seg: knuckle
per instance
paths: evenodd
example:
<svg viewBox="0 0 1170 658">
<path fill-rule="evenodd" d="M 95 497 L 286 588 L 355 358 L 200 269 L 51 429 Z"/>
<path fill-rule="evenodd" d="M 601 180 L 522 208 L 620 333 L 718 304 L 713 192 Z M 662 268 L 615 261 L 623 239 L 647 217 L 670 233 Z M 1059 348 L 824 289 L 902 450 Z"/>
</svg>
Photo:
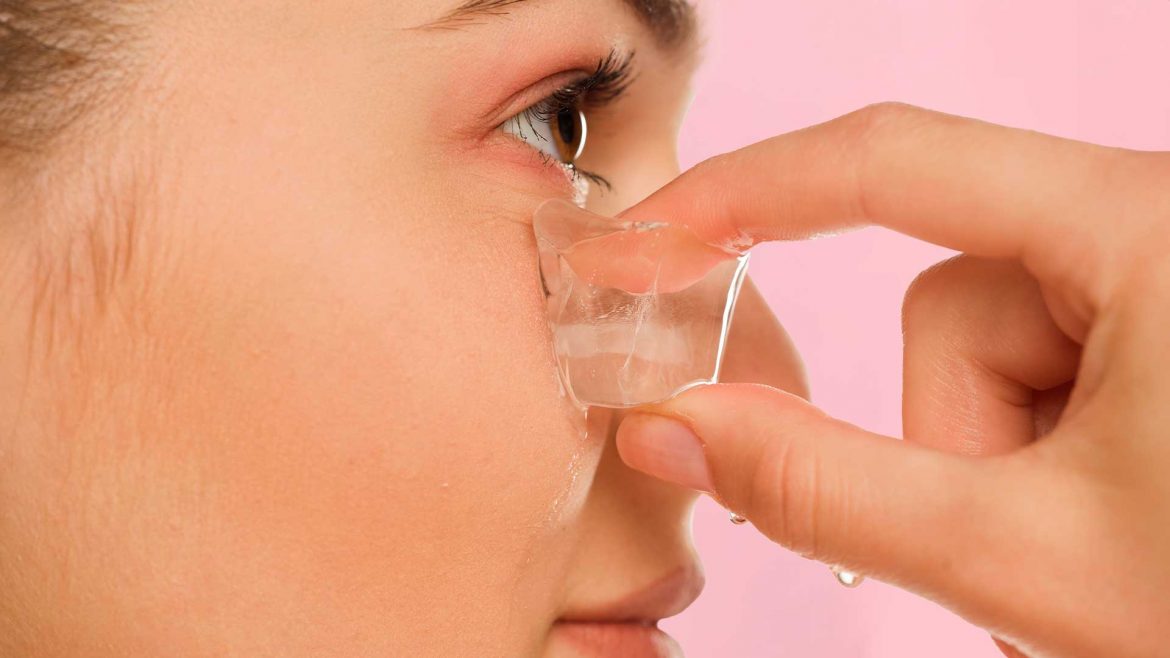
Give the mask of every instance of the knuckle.
<svg viewBox="0 0 1170 658">
<path fill-rule="evenodd" d="M 1170 242 L 1164 238 L 1170 222 L 1170 154 L 1137 151 L 1085 143 L 1074 143 L 1069 150 L 1070 191 L 1080 201 L 1061 224 L 1064 235 L 1060 243 L 1053 245 L 1036 274 L 1047 283 L 1064 292 L 1080 307 L 1087 309 L 1103 309 L 1118 291 L 1116 286 L 1135 270 L 1154 260 L 1163 260 L 1170 256 Z"/>
<path fill-rule="evenodd" d="M 778 439 L 769 442 L 751 480 L 751 495 L 750 508 L 756 511 L 755 517 L 765 533 L 786 548 L 805 556 L 817 556 L 820 545 L 817 519 L 820 512 L 818 489 L 819 466 L 815 459 L 815 453 L 807 453 L 801 449 L 798 443 L 790 440 Z"/>
<path fill-rule="evenodd" d="M 928 119 L 934 114 L 919 107 L 897 102 L 883 102 L 870 105 L 841 118 L 842 136 L 847 154 L 846 160 L 852 169 L 855 205 L 854 214 L 861 218 L 874 219 L 876 210 L 872 203 L 875 176 L 881 159 L 881 154 L 892 139 Z"/>
<path fill-rule="evenodd" d="M 868 132 L 877 129 L 885 128 L 909 118 L 913 118 L 926 112 L 925 110 L 909 104 L 893 101 L 885 101 L 868 105 L 855 112 L 855 117 Z"/>
<path fill-rule="evenodd" d="M 935 264 L 917 275 L 908 287 L 903 299 L 902 314 L 903 332 L 907 332 L 912 328 L 935 322 L 939 316 L 939 310 L 945 307 L 970 260 L 967 256 L 960 255 Z"/>
<path fill-rule="evenodd" d="M 713 156 L 699 162 L 686 174 L 718 189 L 727 181 L 731 167 L 731 158 L 735 152 Z"/>
<path fill-rule="evenodd" d="M 896 135 L 915 128 L 934 119 L 939 115 L 928 110 L 900 102 L 881 102 L 864 107 L 845 117 L 849 135 L 854 138 L 853 142 L 864 149 L 883 142 L 890 136 Z"/>
<path fill-rule="evenodd" d="M 688 192 L 687 196 L 696 215 L 705 216 L 707 220 L 727 230 L 735 223 L 729 213 L 732 191 L 735 187 L 736 177 L 736 152 L 713 156 L 700 162 L 683 174 Z"/>
</svg>

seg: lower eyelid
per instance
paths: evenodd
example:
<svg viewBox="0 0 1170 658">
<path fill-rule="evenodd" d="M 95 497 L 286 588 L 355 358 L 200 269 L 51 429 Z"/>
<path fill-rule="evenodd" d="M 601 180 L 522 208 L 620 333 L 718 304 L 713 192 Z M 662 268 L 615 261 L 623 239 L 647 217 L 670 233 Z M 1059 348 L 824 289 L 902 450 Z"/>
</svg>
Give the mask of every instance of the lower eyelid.
<svg viewBox="0 0 1170 658">
<path fill-rule="evenodd" d="M 537 150 L 526 142 L 501 130 L 488 145 L 493 150 L 498 149 L 506 155 L 500 156 L 519 165 L 531 170 L 539 170 L 544 178 L 546 177 L 557 186 L 571 192 L 574 177 L 569 167 L 563 163 Z"/>
</svg>

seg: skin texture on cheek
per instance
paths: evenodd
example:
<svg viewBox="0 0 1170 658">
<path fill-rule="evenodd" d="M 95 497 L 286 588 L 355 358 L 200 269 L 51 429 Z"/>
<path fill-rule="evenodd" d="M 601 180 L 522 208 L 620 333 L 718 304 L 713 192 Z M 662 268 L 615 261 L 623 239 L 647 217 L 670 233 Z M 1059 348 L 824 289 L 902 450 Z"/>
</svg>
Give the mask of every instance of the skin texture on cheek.
<svg viewBox="0 0 1170 658">
<path fill-rule="evenodd" d="M 216 227 L 208 227 L 201 257 L 210 278 L 190 294 L 197 304 L 215 303 L 209 341 L 224 346 L 210 372 L 222 373 L 213 398 L 247 401 L 239 410 L 218 409 L 224 437 L 245 436 L 248 441 L 220 446 L 232 468 L 222 473 L 227 499 L 252 501 L 224 512 L 241 531 L 263 536 L 273 564 L 298 554 L 283 576 L 329 601 L 332 592 L 347 592 L 349 622 L 362 613 L 392 615 L 406 627 L 446 628 L 452 624 L 474 624 L 481 644 L 502 633 L 524 634 L 550 615 L 570 545 L 563 533 L 589 482 L 572 474 L 590 468 L 590 460 L 558 394 L 535 269 L 531 231 L 523 222 L 486 210 L 475 194 L 451 196 L 439 185 L 398 172 L 391 190 L 414 189 L 420 204 L 397 198 L 373 205 L 295 179 L 286 190 L 280 178 L 269 178 L 264 204 L 226 215 L 235 239 L 226 247 Z M 482 591 L 475 615 L 451 616 Z M 447 642 L 470 632 L 452 627 Z M 394 574 L 401 564 L 411 565 L 412 574 Z"/>
<path fill-rule="evenodd" d="M 476 189 L 453 195 L 456 181 L 419 175 L 426 157 L 401 136 L 397 168 L 331 141 L 332 126 L 293 139 L 282 130 L 305 131 L 293 99 L 281 98 L 285 127 L 239 125 L 185 153 L 166 189 L 183 189 L 154 221 L 161 231 L 137 247 L 167 270 L 137 308 L 152 317 L 149 333 L 105 335 L 108 362 L 136 365 L 119 375 L 124 398 L 102 401 L 121 411 L 74 443 L 60 461 L 78 469 L 67 487 L 98 498 L 59 501 L 64 523 L 46 534 L 71 537 L 71 594 L 52 603 L 60 636 L 100 640 L 116 655 L 195 655 L 240 651 L 252 655 L 534 655 L 556 613 L 575 541 L 576 524 L 600 445 L 583 441 L 558 391 L 535 267 L 535 245 L 518 195 L 493 208 Z M 101 630 L 82 622 L 107 618 Z"/>
</svg>

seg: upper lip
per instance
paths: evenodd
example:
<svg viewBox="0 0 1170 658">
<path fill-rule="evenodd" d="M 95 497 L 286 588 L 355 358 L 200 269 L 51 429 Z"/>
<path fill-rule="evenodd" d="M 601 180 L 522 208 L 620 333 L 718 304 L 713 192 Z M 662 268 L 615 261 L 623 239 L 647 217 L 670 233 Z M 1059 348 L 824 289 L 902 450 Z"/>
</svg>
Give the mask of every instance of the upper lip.
<svg viewBox="0 0 1170 658">
<path fill-rule="evenodd" d="M 569 611 L 560 618 L 561 623 L 631 623 L 652 624 L 660 620 L 680 613 L 696 600 L 703 588 L 705 581 L 702 569 L 697 562 L 676 569 L 643 588 L 629 593 L 607 604 L 585 607 Z"/>
</svg>

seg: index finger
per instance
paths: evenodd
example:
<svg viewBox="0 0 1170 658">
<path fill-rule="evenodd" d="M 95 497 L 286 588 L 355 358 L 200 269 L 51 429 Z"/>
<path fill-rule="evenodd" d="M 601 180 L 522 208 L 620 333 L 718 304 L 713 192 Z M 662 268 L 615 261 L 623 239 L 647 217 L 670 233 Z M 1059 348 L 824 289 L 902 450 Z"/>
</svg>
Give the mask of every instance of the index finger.
<svg viewBox="0 0 1170 658">
<path fill-rule="evenodd" d="M 867 225 L 879 225 L 930 242 L 983 257 L 1020 260 L 1039 278 L 1065 275 L 1068 268 L 1083 268 L 1101 230 L 1096 224 L 1117 212 L 1118 201 L 1109 168 L 1127 152 L 947 115 L 902 105 L 883 103 L 823 124 L 774 138 L 705 161 L 621 215 L 626 219 L 650 218 L 682 223 L 706 240 L 743 247 L 763 241 L 800 239 Z"/>
</svg>

